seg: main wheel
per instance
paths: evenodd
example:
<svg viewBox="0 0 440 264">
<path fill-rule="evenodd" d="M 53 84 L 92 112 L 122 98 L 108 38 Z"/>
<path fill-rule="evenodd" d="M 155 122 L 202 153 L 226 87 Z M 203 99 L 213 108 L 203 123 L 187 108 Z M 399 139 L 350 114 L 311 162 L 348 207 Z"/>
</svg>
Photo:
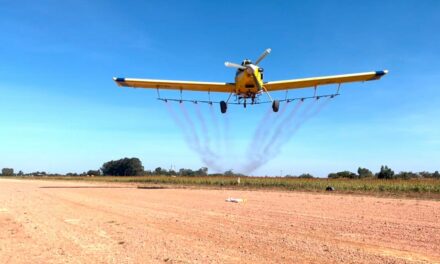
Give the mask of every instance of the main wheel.
<svg viewBox="0 0 440 264">
<path fill-rule="evenodd" d="M 227 103 L 225 101 L 221 101 L 220 103 L 220 107 L 221 113 L 224 113 L 222 114 L 226 113 L 227 109 Z"/>
<path fill-rule="evenodd" d="M 272 106 L 272 108 L 274 112 L 278 112 L 279 108 L 279 100 L 274 100 Z"/>
</svg>

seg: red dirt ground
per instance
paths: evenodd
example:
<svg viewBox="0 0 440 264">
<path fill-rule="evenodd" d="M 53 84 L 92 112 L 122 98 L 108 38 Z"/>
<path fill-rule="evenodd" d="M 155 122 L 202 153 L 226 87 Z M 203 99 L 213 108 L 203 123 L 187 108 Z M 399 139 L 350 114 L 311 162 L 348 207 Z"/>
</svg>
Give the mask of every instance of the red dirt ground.
<svg viewBox="0 0 440 264">
<path fill-rule="evenodd" d="M 237 263 L 440 263 L 440 201 L 367 197 L 346 195 L 291 192 L 182 189 L 137 189 L 135 185 L 96 183 L 2 179 L 0 183 L 0 263 Z M 224 200 L 229 197 L 247 198 L 246 203 L 229 203 Z"/>
</svg>

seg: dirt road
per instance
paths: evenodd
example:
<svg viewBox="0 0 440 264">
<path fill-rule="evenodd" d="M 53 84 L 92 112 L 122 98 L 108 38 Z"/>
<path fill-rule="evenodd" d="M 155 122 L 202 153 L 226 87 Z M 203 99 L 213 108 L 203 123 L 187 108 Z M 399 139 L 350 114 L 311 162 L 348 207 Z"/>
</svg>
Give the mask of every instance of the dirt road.
<svg viewBox="0 0 440 264">
<path fill-rule="evenodd" d="M 430 201 L 290 192 L 170 189 L 138 189 L 133 185 L 101 184 L 77 182 L 19 180 L 0 179 L 0 263 L 237 263 L 440 263 L 440 201 Z M 238 204 L 225 202 L 228 197 L 246 198 L 247 202 Z"/>
</svg>

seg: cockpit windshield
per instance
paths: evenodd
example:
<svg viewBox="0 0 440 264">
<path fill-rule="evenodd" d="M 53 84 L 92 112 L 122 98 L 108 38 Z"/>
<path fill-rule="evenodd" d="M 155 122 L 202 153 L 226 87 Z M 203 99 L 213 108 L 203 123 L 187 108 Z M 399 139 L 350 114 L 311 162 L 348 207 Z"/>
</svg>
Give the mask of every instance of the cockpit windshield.
<svg viewBox="0 0 440 264">
<path fill-rule="evenodd" d="M 247 59 L 245 59 L 241 64 L 242 66 L 246 66 L 247 65 L 252 64 L 251 60 Z"/>
</svg>

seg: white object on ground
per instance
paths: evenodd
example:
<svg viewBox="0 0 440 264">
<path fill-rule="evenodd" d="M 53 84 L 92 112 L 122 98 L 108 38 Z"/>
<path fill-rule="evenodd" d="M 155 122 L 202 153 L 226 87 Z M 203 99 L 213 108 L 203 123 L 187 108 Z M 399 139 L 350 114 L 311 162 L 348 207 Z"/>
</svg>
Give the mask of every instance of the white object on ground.
<svg viewBox="0 0 440 264">
<path fill-rule="evenodd" d="M 234 198 L 230 197 L 225 200 L 226 202 L 230 202 L 239 203 L 247 201 L 245 200 L 247 199 L 238 198 Z"/>
</svg>

